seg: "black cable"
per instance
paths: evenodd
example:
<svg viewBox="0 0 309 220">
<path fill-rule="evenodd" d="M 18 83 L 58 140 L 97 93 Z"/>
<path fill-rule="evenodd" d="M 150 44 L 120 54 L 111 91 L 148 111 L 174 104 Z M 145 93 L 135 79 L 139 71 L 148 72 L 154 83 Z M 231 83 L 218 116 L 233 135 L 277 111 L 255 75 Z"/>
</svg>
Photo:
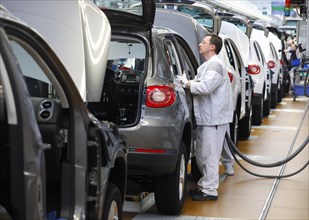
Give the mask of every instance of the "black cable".
<svg viewBox="0 0 309 220">
<path fill-rule="evenodd" d="M 255 166 L 262 167 L 277 167 L 282 165 L 288 162 L 298 155 L 301 151 L 305 148 L 309 141 L 309 136 L 308 136 L 299 148 L 291 155 L 283 160 L 273 163 L 267 164 L 259 163 L 248 158 L 242 154 L 239 150 L 235 145 L 232 140 L 226 132 L 226 136 L 225 136 L 228 142 L 228 144 L 231 144 L 231 146 L 229 145 L 230 148 L 232 152 L 232 150 L 244 160 L 249 163 Z"/>
<path fill-rule="evenodd" d="M 235 152 L 236 152 L 239 156 L 244 154 L 239 153 L 233 150 L 237 149 L 238 152 L 239 152 L 237 148 L 228 134 L 228 133 L 224 134 L 226 139 L 229 147 L 235 160 L 240 167 L 245 171 L 250 174 L 258 177 L 269 178 L 285 178 L 290 177 L 299 173 L 306 168 L 309 164 L 309 159 L 305 165 L 298 170 L 292 173 L 284 175 L 263 175 L 254 173 L 245 168 L 236 157 Z M 243 159 L 249 163 L 251 163 L 246 160 L 247 159 L 250 161 L 253 161 L 248 159 L 249 158 L 244 157 Z M 307 141 L 303 142 L 304 146 L 308 143 L 308 138 L 307 136 Z M 252 162 L 256 163 L 255 161 Z M 304 144 L 305 142 L 306 144 Z"/>
</svg>

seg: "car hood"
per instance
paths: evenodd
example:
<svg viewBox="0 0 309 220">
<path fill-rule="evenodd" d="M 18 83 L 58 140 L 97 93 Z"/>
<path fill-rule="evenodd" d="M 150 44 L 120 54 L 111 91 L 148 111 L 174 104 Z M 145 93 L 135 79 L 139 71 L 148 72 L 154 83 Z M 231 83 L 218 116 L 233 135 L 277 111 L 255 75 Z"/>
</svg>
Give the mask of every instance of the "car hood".
<svg viewBox="0 0 309 220">
<path fill-rule="evenodd" d="M 110 25 L 108 20 L 104 14 L 92 1 L 82 0 L 66 0 L 58 1 L 42 0 L 38 1 L 24 0 L 15 1 L 7 0 L 1 0 L 1 3 L 15 16 L 22 20 L 37 31 L 52 48 L 65 66 L 77 87 L 84 101 L 99 101 L 100 99 L 104 80 L 111 33 Z"/>
<path fill-rule="evenodd" d="M 122 29 L 126 28 L 126 30 L 132 30 L 132 28 L 137 29 L 143 29 L 150 32 L 152 28 L 154 22 L 155 12 L 155 2 L 152 0 L 136 0 L 128 2 L 119 1 L 101 0 L 96 2 L 97 6 L 99 6 L 108 18 L 111 25 L 114 30 L 118 28 Z"/>
</svg>

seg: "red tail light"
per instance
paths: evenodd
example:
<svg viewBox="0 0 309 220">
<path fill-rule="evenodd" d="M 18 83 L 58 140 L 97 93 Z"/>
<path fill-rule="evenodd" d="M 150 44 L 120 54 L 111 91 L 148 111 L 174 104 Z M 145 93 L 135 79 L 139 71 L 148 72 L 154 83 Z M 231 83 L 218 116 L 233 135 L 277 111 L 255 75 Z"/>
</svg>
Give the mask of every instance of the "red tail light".
<svg viewBox="0 0 309 220">
<path fill-rule="evenodd" d="M 251 75 L 259 74 L 261 70 L 259 65 L 255 64 L 250 64 L 252 65 L 248 65 L 248 74 L 253 74 Z"/>
<path fill-rule="evenodd" d="M 275 62 L 271 60 L 270 61 L 269 60 L 267 64 L 270 69 L 271 69 L 275 67 Z"/>
<path fill-rule="evenodd" d="M 282 60 L 280 60 L 280 64 L 283 66 L 285 66 L 285 62 Z"/>
<path fill-rule="evenodd" d="M 233 79 L 234 77 L 232 72 L 228 71 L 228 75 L 231 83 L 232 81 L 233 83 Z"/>
<path fill-rule="evenodd" d="M 176 96 L 175 92 L 173 88 L 169 86 L 160 86 L 156 85 L 158 86 L 151 86 L 147 87 L 146 98 L 146 106 L 155 108 L 159 108 L 166 107 L 171 105 L 175 102 L 176 98 Z"/>
</svg>

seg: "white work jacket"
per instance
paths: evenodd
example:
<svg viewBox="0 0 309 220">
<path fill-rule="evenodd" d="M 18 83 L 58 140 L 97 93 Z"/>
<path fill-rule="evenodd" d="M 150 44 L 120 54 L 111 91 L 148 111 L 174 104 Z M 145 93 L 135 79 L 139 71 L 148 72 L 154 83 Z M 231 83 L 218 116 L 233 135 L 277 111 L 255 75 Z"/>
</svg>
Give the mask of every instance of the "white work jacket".
<svg viewBox="0 0 309 220">
<path fill-rule="evenodd" d="M 190 88 L 191 92 L 194 96 L 194 112 L 196 120 L 197 125 L 202 125 L 211 126 L 229 123 L 233 121 L 233 109 L 232 90 L 231 85 L 226 68 L 217 55 L 213 55 L 209 60 L 205 62 L 198 68 L 196 77 L 190 81 Z"/>
</svg>

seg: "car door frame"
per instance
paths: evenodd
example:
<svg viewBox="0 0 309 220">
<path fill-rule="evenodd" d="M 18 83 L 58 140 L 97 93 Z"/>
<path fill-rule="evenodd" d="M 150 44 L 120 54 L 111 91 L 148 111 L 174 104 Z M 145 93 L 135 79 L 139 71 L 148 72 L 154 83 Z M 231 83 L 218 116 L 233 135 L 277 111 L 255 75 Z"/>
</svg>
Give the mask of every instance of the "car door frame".
<svg viewBox="0 0 309 220">
<path fill-rule="evenodd" d="M 4 86 L 4 94 L 9 97 L 6 101 L 6 106 L 8 114 L 8 126 L 10 142 L 10 180 L 11 186 L 10 199 L 11 199 L 13 219 L 43 219 L 46 214 L 44 196 L 45 171 L 44 150 L 44 145 L 42 141 L 38 126 L 35 119 L 33 107 L 20 69 L 16 65 L 16 60 L 10 47 L 9 42 L 2 28 L 1 27 L 0 38 L 1 64 L 2 83 Z"/>
</svg>

